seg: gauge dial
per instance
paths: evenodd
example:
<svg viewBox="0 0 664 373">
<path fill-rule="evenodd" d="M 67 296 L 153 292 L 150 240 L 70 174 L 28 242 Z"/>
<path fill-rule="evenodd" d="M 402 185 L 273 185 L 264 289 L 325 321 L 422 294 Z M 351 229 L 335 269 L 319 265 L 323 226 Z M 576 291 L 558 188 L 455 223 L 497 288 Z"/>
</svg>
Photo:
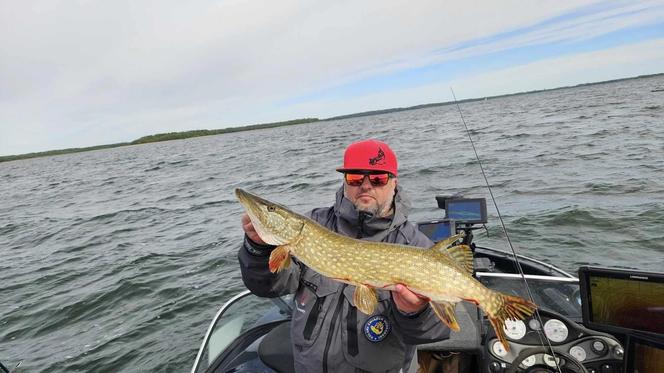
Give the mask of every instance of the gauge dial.
<svg viewBox="0 0 664 373">
<path fill-rule="evenodd" d="M 587 357 L 587 355 L 586 350 L 582 347 L 577 345 L 570 348 L 569 353 L 570 355 L 579 361 L 585 361 Z"/>
<path fill-rule="evenodd" d="M 520 320 L 516 320 L 506 319 L 504 329 L 507 337 L 513 340 L 519 340 L 526 335 L 526 326 L 524 322 Z"/>
<path fill-rule="evenodd" d="M 544 325 L 544 331 L 547 338 L 554 342 L 562 342 L 567 339 L 569 332 L 568 328 L 562 321 L 555 319 L 549 319 Z"/>
<path fill-rule="evenodd" d="M 553 359 L 555 358 L 553 356 L 546 354 L 545 353 L 543 359 L 545 363 L 545 364 L 551 367 L 557 367 L 560 362 L 560 359 L 558 358 Z"/>
<path fill-rule="evenodd" d="M 603 354 L 605 352 L 606 346 L 604 342 L 600 340 L 595 340 L 592 344 L 591 346 L 593 351 L 599 354 Z"/>
<path fill-rule="evenodd" d="M 530 355 L 532 356 L 529 356 L 522 361 L 522 365 L 527 368 L 532 366 L 535 365 L 536 361 L 536 356 L 534 355 Z"/>
<path fill-rule="evenodd" d="M 536 319 L 532 319 L 529 321 L 529 325 L 531 329 L 535 330 L 539 330 L 541 329 L 541 325 L 539 321 Z"/>
<path fill-rule="evenodd" d="M 495 355 L 499 357 L 503 357 L 507 355 L 507 352 L 504 347 L 500 341 L 496 340 L 493 344 L 492 346 L 492 350 Z"/>
</svg>

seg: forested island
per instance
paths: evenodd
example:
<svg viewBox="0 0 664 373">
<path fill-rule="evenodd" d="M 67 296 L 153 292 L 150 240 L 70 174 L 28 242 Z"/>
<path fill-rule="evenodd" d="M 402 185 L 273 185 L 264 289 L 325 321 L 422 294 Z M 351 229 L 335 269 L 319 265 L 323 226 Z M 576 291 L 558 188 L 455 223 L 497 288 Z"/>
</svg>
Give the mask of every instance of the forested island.
<svg viewBox="0 0 664 373">
<path fill-rule="evenodd" d="M 183 139 L 195 137 L 224 134 L 227 133 L 276 127 L 315 122 L 320 120 L 317 118 L 304 118 L 293 120 L 252 125 L 211 130 L 197 130 L 163 133 L 145 136 L 130 142 L 117 143 L 111 144 L 88 147 L 76 148 L 71 148 L 41 152 L 35 152 L 18 155 L 0 156 L 0 162 L 65 154 L 112 148 L 124 146 Z"/>
</svg>

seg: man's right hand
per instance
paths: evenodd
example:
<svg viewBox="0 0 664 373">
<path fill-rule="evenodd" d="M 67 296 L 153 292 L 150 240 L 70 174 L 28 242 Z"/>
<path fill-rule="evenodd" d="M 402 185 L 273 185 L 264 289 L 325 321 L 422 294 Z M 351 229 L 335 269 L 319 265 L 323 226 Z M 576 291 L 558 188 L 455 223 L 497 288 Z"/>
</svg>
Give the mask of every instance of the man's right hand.
<svg viewBox="0 0 664 373">
<path fill-rule="evenodd" d="M 248 215 L 249 214 L 244 213 L 241 218 L 242 227 L 248 238 L 253 242 L 259 245 L 266 245 L 267 243 L 262 240 L 256 231 Z"/>
</svg>

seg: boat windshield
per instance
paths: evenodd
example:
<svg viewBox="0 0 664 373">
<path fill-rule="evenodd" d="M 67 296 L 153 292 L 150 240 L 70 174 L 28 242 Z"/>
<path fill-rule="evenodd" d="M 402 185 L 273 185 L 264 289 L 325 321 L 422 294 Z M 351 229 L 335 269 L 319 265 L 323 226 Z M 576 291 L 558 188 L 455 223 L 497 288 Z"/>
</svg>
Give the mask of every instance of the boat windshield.
<svg viewBox="0 0 664 373">
<path fill-rule="evenodd" d="M 274 321 L 290 318 L 291 313 L 292 295 L 278 298 L 263 298 L 255 296 L 247 290 L 237 295 L 224 304 L 215 317 L 206 334 L 204 342 L 196 358 L 192 373 L 205 372 L 220 354 L 239 336 L 255 326 Z"/>
<path fill-rule="evenodd" d="M 577 322 L 581 322 L 582 318 L 581 301 L 580 291 L 578 279 L 574 278 L 546 276 L 526 275 L 527 282 L 535 302 L 539 307 L 550 311 L 558 313 Z M 524 298 L 529 299 L 528 291 L 521 276 L 517 274 L 497 273 L 487 273 L 479 272 L 477 275 L 478 279 L 486 286 L 490 288 L 507 294 L 516 295 Z"/>
</svg>

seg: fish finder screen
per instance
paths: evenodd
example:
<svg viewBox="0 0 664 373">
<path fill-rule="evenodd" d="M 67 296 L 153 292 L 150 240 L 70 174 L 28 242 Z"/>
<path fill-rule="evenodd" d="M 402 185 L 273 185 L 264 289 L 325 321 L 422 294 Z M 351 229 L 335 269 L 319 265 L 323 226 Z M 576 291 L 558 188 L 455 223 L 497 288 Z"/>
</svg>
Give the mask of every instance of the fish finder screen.
<svg viewBox="0 0 664 373">
<path fill-rule="evenodd" d="M 420 223 L 418 225 L 419 230 L 422 232 L 434 242 L 437 242 L 446 238 L 447 238 L 456 233 L 455 231 L 454 222 L 450 221 L 436 221 L 432 222 L 428 222 Z"/>
<path fill-rule="evenodd" d="M 479 223 L 486 223 L 486 204 L 484 199 L 451 199 L 446 201 L 445 211 L 446 209 L 446 218 L 460 222 Z"/>
<path fill-rule="evenodd" d="M 653 274 L 639 274 L 611 270 L 605 273 L 599 272 L 586 274 L 584 289 L 587 307 L 584 311 L 584 322 L 589 321 L 591 327 L 607 327 L 605 331 L 615 331 L 619 332 L 640 331 L 659 333 L 664 333 L 664 276 Z"/>
</svg>

